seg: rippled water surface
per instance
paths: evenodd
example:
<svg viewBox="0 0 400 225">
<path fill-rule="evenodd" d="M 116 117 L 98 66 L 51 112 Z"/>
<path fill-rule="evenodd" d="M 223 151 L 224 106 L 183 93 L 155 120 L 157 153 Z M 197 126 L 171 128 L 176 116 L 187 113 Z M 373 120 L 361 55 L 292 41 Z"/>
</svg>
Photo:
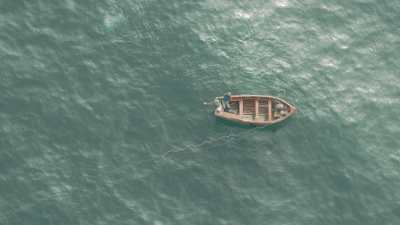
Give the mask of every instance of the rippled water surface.
<svg viewBox="0 0 400 225">
<path fill-rule="evenodd" d="M 396 225 L 400 224 L 400 9 L 400 1 L 337 0 L 333 1 L 304 0 L 241 1 L 213 0 L 192 1 L 186 0 L 155 1 L 151 0 L 76 0 L 54 1 L 2 0 L 0 7 L 0 224 L 18 225 L 77 224 L 224 225 L 340 225 Z M 214 119 L 210 106 L 202 105 L 226 91 L 241 94 L 264 94 L 282 97 L 300 109 L 295 116 L 279 126 L 264 128 L 244 127 Z"/>
</svg>

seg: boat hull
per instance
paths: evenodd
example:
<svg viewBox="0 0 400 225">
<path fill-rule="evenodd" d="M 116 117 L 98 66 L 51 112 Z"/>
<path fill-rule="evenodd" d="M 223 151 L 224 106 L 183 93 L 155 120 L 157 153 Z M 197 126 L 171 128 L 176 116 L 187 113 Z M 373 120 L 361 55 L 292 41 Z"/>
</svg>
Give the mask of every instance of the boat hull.
<svg viewBox="0 0 400 225">
<path fill-rule="evenodd" d="M 229 103 L 230 107 L 228 109 L 224 109 L 223 106 L 222 97 L 217 97 L 221 104 L 215 109 L 214 114 L 216 117 L 245 125 L 262 126 L 266 126 L 276 124 L 281 122 L 287 119 L 293 115 L 297 110 L 295 107 L 284 100 L 277 97 L 272 96 L 256 95 L 232 95 Z"/>
</svg>

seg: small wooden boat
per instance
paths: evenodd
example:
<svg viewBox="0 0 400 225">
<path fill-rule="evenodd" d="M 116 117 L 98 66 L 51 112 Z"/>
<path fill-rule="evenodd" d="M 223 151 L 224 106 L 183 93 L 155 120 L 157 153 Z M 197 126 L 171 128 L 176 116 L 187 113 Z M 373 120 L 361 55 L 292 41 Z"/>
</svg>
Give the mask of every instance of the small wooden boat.
<svg viewBox="0 0 400 225">
<path fill-rule="evenodd" d="M 256 95 L 231 95 L 230 98 L 229 105 L 225 104 L 223 97 L 217 97 L 215 100 L 217 107 L 214 112 L 214 115 L 217 117 L 236 122 L 243 124 L 250 125 L 263 126 L 275 124 L 284 120 L 294 114 L 297 110 L 295 107 L 283 100 L 277 97 L 270 96 Z"/>
</svg>

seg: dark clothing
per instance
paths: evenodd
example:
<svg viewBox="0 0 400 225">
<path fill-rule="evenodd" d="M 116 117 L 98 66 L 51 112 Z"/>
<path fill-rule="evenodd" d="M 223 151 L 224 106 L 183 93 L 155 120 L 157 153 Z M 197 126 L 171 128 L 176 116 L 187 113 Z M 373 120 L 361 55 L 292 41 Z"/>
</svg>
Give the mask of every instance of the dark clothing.
<svg viewBox="0 0 400 225">
<path fill-rule="evenodd" d="M 228 95 L 224 95 L 223 98 L 224 102 L 229 102 L 230 100 L 230 96 Z"/>
<path fill-rule="evenodd" d="M 230 95 L 224 95 L 223 98 L 223 105 L 224 111 L 228 111 L 230 107 L 229 104 L 230 99 Z"/>
</svg>

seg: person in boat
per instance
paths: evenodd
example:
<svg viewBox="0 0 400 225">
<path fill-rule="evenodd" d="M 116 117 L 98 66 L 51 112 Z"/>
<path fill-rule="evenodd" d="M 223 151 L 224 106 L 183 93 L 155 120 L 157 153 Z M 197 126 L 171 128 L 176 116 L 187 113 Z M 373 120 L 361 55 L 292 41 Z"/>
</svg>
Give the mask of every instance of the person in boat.
<svg viewBox="0 0 400 225">
<path fill-rule="evenodd" d="M 224 94 L 223 99 L 223 103 L 224 111 L 228 111 L 230 107 L 229 103 L 231 98 L 231 94 L 232 93 L 228 92 Z"/>
<path fill-rule="evenodd" d="M 223 112 L 224 111 L 223 106 L 222 100 L 218 97 L 217 96 L 214 100 L 214 105 L 218 108 L 215 110 L 219 113 Z"/>
</svg>

